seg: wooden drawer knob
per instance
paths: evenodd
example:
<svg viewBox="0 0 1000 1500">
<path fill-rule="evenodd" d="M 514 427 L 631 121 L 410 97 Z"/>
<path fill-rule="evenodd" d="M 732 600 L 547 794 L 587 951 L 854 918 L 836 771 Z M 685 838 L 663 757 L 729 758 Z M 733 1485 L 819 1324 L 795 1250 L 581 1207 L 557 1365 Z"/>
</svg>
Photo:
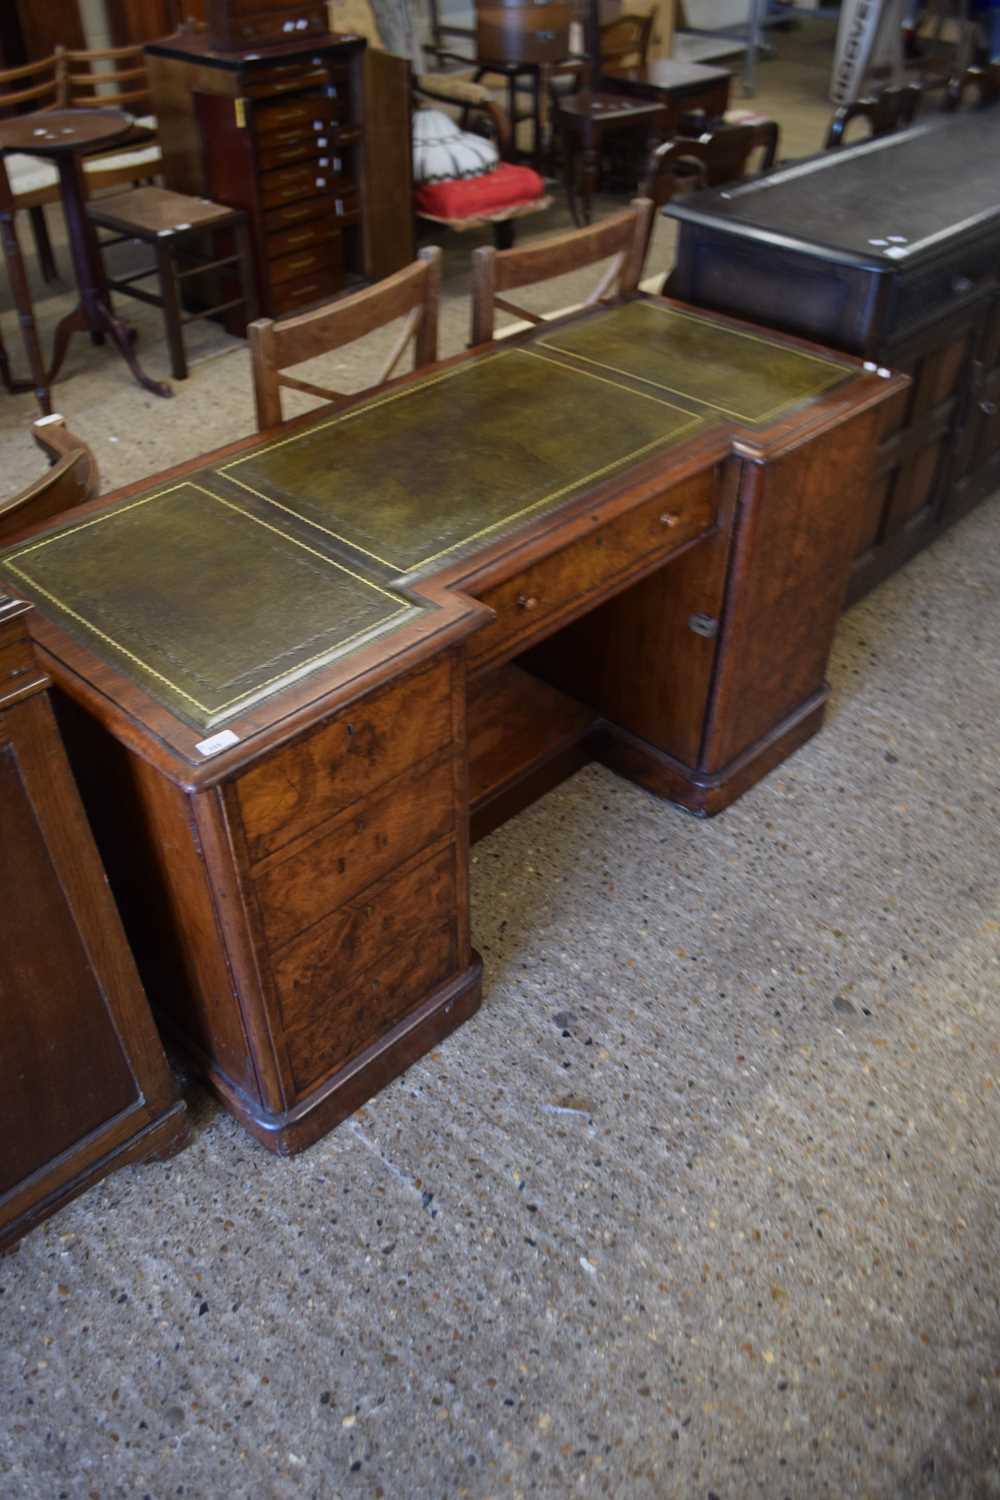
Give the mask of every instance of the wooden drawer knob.
<svg viewBox="0 0 1000 1500">
<path fill-rule="evenodd" d="M 518 596 L 517 601 L 518 608 L 524 610 L 534 610 L 537 606 L 539 602 L 537 596 L 525 595 L 523 594 Z"/>
</svg>

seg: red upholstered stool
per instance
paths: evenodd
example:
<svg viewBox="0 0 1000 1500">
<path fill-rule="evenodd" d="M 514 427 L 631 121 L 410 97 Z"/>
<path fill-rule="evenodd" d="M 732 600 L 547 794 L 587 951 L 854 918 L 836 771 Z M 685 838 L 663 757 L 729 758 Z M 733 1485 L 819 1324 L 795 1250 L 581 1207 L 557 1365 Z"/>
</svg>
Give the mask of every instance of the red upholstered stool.
<svg viewBox="0 0 1000 1500">
<path fill-rule="evenodd" d="M 549 208 L 552 200 L 546 193 L 543 178 L 531 168 L 502 161 L 493 170 L 479 176 L 422 184 L 414 192 L 417 216 L 459 231 L 491 227 L 497 248 L 508 248 L 513 244 L 515 219 Z"/>
</svg>

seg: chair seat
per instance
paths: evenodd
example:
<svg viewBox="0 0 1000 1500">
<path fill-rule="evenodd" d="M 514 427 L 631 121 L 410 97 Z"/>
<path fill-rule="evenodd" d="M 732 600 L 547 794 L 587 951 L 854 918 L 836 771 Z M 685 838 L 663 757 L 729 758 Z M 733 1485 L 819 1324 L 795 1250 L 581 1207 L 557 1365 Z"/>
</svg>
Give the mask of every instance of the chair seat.
<svg viewBox="0 0 1000 1500">
<path fill-rule="evenodd" d="M 50 162 L 23 153 L 12 153 L 4 159 L 11 188 L 15 198 L 57 187 L 59 181 L 58 170 Z"/>
<path fill-rule="evenodd" d="M 424 217 L 466 228 L 501 217 L 512 217 L 515 210 L 530 211 L 541 207 L 545 196 L 544 178 L 530 168 L 502 161 L 495 170 L 475 178 L 423 184 L 415 191 L 416 211 Z"/>
<path fill-rule="evenodd" d="M 89 215 L 94 222 L 123 233 L 154 240 L 164 233 L 210 226 L 218 227 L 239 217 L 239 213 L 229 207 L 155 186 L 146 186 L 92 200 L 88 208 Z"/>
</svg>

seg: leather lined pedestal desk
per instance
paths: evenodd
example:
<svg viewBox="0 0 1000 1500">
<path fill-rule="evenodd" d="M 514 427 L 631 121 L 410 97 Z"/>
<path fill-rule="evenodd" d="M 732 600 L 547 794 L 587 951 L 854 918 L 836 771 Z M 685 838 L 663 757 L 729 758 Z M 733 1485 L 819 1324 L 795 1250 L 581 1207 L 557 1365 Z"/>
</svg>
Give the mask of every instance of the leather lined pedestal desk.
<svg viewBox="0 0 1000 1500">
<path fill-rule="evenodd" d="M 944 116 L 910 129 L 776 169 L 747 182 L 676 201 L 665 211 L 680 222 L 677 262 L 668 289 L 688 301 L 818 341 L 913 376 L 910 391 L 885 409 L 879 459 L 873 477 L 847 602 L 857 599 L 1000 486 L 1000 172 L 1000 107 Z"/>
<path fill-rule="evenodd" d="M 657 793 L 701 814 L 720 810 L 818 729 L 826 696 L 824 671 L 855 540 L 843 496 L 864 493 L 882 407 L 906 382 L 862 373 L 855 361 L 655 299 L 640 299 L 545 326 L 416 374 L 331 413 L 328 408 L 84 508 L 8 550 L 2 572 L 37 605 L 33 632 L 47 669 L 62 690 L 64 731 L 150 996 L 239 1118 L 275 1151 L 292 1152 L 316 1139 L 472 1012 L 480 1000 L 480 969 L 468 935 L 468 832 L 484 832 L 593 755 Z"/>
</svg>

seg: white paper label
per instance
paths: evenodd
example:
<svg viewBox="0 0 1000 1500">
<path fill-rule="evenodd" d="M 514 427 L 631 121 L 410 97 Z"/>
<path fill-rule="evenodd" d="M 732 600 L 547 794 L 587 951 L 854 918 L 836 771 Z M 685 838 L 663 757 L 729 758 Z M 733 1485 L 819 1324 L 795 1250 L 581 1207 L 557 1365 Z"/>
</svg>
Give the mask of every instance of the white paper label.
<svg viewBox="0 0 1000 1500">
<path fill-rule="evenodd" d="M 224 730 L 211 737 L 197 743 L 195 747 L 201 756 L 209 757 L 231 747 L 239 742 L 239 737 L 232 730 Z"/>
</svg>

